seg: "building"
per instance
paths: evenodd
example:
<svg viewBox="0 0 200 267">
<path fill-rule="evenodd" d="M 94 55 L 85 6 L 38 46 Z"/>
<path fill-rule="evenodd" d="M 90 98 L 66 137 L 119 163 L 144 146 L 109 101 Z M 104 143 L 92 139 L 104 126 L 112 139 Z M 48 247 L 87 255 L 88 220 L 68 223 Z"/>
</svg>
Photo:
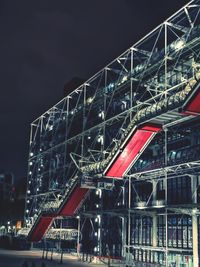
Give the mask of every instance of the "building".
<svg viewBox="0 0 200 267">
<path fill-rule="evenodd" d="M 13 175 L 10 173 L 1 172 L 0 175 L 0 195 L 1 201 L 9 201 L 13 198 L 14 180 Z"/>
<path fill-rule="evenodd" d="M 25 214 L 27 223 L 30 227 L 28 238 L 34 242 L 40 241 L 51 226 L 55 229 L 68 222 L 68 218 L 74 218 L 66 227 L 73 228 L 76 223 L 82 234 L 82 244 L 89 244 L 93 254 L 123 259 L 126 266 L 139 266 L 143 263 L 148 263 L 152 266 L 199 266 L 200 236 L 199 218 L 200 150 L 200 88 L 200 20 L 199 9 L 200 1 L 193 0 L 131 47 L 95 75 L 34 121 L 31 125 L 27 197 Z"/>
<path fill-rule="evenodd" d="M 24 210 L 26 191 L 26 185 L 20 181 L 16 182 L 13 174 L 8 172 L 2 171 L 0 174 L 0 228 L 5 229 L 3 232 L 7 231 L 12 232 L 10 231 L 15 232 L 15 226 L 23 221 L 24 214 Z M 1 230 L 0 232 L 0 236 L 2 234 Z"/>
<path fill-rule="evenodd" d="M 0 174 L 0 235 L 6 231 L 11 230 L 11 227 L 10 222 L 13 218 L 13 204 L 15 192 L 14 181 L 14 177 L 12 173 L 1 171 Z"/>
</svg>

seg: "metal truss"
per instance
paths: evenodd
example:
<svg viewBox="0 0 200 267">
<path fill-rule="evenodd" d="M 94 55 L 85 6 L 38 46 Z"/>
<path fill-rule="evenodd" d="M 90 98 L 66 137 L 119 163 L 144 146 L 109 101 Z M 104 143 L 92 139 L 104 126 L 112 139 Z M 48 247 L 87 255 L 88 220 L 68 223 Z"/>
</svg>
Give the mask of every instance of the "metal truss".
<svg viewBox="0 0 200 267">
<path fill-rule="evenodd" d="M 154 180 L 152 179 L 161 180 L 168 178 L 166 179 L 171 179 L 184 176 L 187 175 L 189 176 L 194 175 L 199 175 L 200 173 L 200 161 L 199 160 L 195 161 L 187 162 L 172 166 L 168 166 L 157 169 L 155 169 L 138 173 L 127 175 L 127 177 L 130 177 L 140 181 L 145 180 Z"/>
<path fill-rule="evenodd" d="M 28 167 L 27 190 L 25 219 L 30 226 L 41 212 L 47 213 L 57 211 L 64 201 L 70 197 L 70 193 L 81 181 L 82 177 L 88 175 L 97 181 L 95 190 L 109 194 L 99 182 L 105 182 L 105 172 L 115 155 L 137 127 L 146 122 L 156 123 L 163 126 L 164 132 L 155 141 L 162 140 L 163 156 L 163 164 L 148 169 L 136 167 L 140 159 L 145 161 L 145 157 L 138 157 L 136 162 L 125 175 L 123 181 L 117 181 L 112 177 L 112 186 L 108 189 L 113 190 L 113 185 L 120 184 L 124 191 L 123 196 L 117 197 L 116 204 L 120 203 L 120 207 L 87 209 L 86 205 L 76 211 L 80 218 L 88 218 L 94 223 L 97 219 L 97 236 L 99 244 L 101 244 L 103 218 L 119 218 L 123 247 L 123 255 L 129 265 L 132 249 L 159 251 L 165 255 L 165 266 L 168 266 L 168 253 L 173 252 L 182 253 L 188 250 L 191 255 L 192 248 L 169 248 L 167 244 L 149 246 L 132 244 L 132 225 L 134 220 L 149 217 L 152 222 L 155 216 L 163 218 L 163 235 L 168 236 L 167 224 L 171 217 L 180 215 L 176 226 L 183 225 L 184 216 L 188 217 L 199 216 L 199 207 L 196 196 L 195 201 L 191 201 L 190 205 L 177 205 L 168 203 L 168 186 L 170 180 L 188 177 L 193 181 L 193 176 L 198 177 L 200 173 L 200 158 L 190 158 L 177 162 L 170 162 L 169 155 L 172 151 L 169 144 L 168 137 L 173 135 L 167 131 L 176 131 L 176 127 L 191 127 L 190 122 L 195 117 L 184 114 L 183 105 L 188 98 L 192 97 L 193 91 L 198 90 L 200 77 L 200 0 L 193 0 L 186 5 L 127 50 L 79 87 L 39 117 L 31 124 L 30 145 Z M 151 191 L 145 201 L 140 196 L 138 186 L 139 182 L 147 187 L 151 184 Z M 161 200 L 156 198 L 156 190 L 159 186 L 163 188 L 164 196 Z M 144 149 L 148 153 L 153 151 L 152 147 L 158 144 L 151 143 Z M 194 195 L 197 190 L 199 184 L 194 184 Z M 99 245 L 99 254 L 103 248 Z"/>
</svg>

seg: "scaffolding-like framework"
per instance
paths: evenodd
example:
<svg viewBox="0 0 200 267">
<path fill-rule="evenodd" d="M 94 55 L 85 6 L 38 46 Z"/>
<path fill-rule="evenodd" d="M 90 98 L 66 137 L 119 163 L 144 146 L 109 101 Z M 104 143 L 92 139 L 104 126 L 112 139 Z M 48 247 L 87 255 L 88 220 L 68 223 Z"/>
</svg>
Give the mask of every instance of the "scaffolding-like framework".
<svg viewBox="0 0 200 267">
<path fill-rule="evenodd" d="M 72 192 L 77 186 L 86 189 L 73 211 L 74 218 L 78 215 L 78 228 L 82 230 L 82 239 L 93 238 L 93 252 L 100 256 L 122 257 L 126 262 L 126 267 L 145 262 L 161 266 L 178 266 L 182 263 L 186 266 L 198 266 L 199 201 L 200 145 L 199 97 L 198 92 L 200 73 L 200 1 L 196 0 L 190 2 L 101 70 L 91 78 L 34 121 L 31 125 L 30 146 L 28 166 L 27 194 L 25 215 L 26 223 L 33 226 L 43 213 L 54 219 L 54 224 L 60 227 L 60 218 L 66 218 L 63 207 Z M 141 146 L 129 165 L 120 173 L 115 171 L 112 177 L 110 170 L 119 157 L 129 157 L 124 151 L 129 152 L 125 144 L 140 131 L 147 133 L 152 125 L 160 128 Z M 194 100 L 198 102 L 192 106 L 190 102 Z"/>
</svg>

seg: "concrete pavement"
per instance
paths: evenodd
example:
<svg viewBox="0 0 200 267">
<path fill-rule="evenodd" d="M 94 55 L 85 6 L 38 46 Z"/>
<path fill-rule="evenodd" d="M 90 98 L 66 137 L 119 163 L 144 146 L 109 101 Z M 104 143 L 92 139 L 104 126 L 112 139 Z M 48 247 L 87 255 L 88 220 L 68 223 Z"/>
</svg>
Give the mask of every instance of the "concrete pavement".
<svg viewBox="0 0 200 267">
<path fill-rule="evenodd" d="M 72 256 L 68 254 L 64 254 L 63 260 L 63 264 L 60 264 L 60 255 L 55 253 L 53 256 L 53 260 L 51 262 L 49 254 L 49 259 L 45 260 L 42 259 L 42 251 L 38 250 L 25 251 L 5 250 L 0 249 L 0 267 L 22 267 L 22 265 L 26 260 L 28 263 L 28 267 L 57 267 L 57 266 L 62 267 L 60 266 L 67 267 L 84 267 L 88 266 L 95 267 L 106 266 L 106 265 L 86 263 L 79 262 L 75 256 Z M 42 265 L 43 262 L 43 266 Z"/>
</svg>

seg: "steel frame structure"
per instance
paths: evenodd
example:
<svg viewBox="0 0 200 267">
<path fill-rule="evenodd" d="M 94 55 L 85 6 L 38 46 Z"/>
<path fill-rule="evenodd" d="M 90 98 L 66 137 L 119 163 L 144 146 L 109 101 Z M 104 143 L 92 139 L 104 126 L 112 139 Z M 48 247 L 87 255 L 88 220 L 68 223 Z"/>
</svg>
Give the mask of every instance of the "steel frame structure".
<svg viewBox="0 0 200 267">
<path fill-rule="evenodd" d="M 83 205 L 77 205 L 74 214 L 79 216 L 79 225 L 84 231 L 84 223 L 89 220 L 93 228 L 97 240 L 96 253 L 101 256 L 105 254 L 103 229 L 107 229 L 109 222 L 113 223 L 117 219 L 121 241 L 117 240 L 115 245 L 121 242 L 120 254 L 125 260 L 127 266 L 135 266 L 144 260 L 154 264 L 168 266 L 173 262 L 175 254 L 189 256 L 188 267 L 192 260 L 191 256 L 193 253 L 193 266 L 198 266 L 199 249 L 198 244 L 198 224 L 199 206 L 197 198 L 198 183 L 195 179 L 199 176 L 200 166 L 200 160 L 197 149 L 196 157 L 187 158 L 182 162 L 169 162 L 170 153 L 182 148 L 180 143 L 172 149 L 169 144 L 169 138 L 173 137 L 173 132 L 179 133 L 186 128 L 191 132 L 192 127 L 191 122 L 198 127 L 200 110 L 196 105 L 194 110 L 187 107 L 191 100 L 198 96 L 200 73 L 200 0 L 193 0 L 186 5 L 114 60 L 83 84 L 39 117 L 31 124 L 30 145 L 28 167 L 27 190 L 25 216 L 27 226 L 33 226 L 40 213 L 55 214 L 55 218 L 59 217 L 59 208 L 77 184 L 88 189 L 81 202 L 85 201 Z M 144 145 L 143 153 L 138 152 L 132 163 L 118 180 L 114 177 L 107 177 L 108 170 L 112 165 L 113 161 L 123 148 L 123 144 L 132 136 L 135 129 L 149 124 L 160 125 L 164 131 L 157 134 L 155 140 Z M 192 197 L 190 203 L 180 203 L 176 205 L 169 203 L 169 181 L 178 179 L 184 177 L 191 177 Z M 179 223 L 183 229 L 192 229 L 192 238 L 186 247 L 174 246 L 169 246 L 168 237 L 174 229 L 179 240 Z M 163 148 L 162 162 L 152 167 L 138 167 L 143 156 L 155 150 L 156 145 Z M 107 206 L 102 202 L 110 193 L 116 186 L 117 205 L 115 209 L 115 205 Z M 140 201 L 140 194 L 137 187 L 141 183 L 142 190 L 150 192 L 146 201 Z M 143 242 L 143 223 L 151 237 L 151 242 Z M 157 199 L 158 185 L 162 186 L 164 195 L 163 199 Z M 167 240 L 160 244 L 158 240 L 159 230 Z M 131 239 L 134 234 L 133 227 L 138 233 L 138 238 L 134 237 L 135 242 Z M 101 198 L 101 202 L 95 198 L 96 191 Z M 173 215 L 176 221 L 176 228 L 173 224 Z M 163 227 L 162 231 L 158 229 L 160 223 Z M 162 140 L 161 145 L 157 144 L 157 140 Z M 186 131 L 182 137 L 187 139 Z M 93 207 L 87 206 L 93 201 Z M 171 228 L 166 226 L 171 222 Z M 94 226 L 96 220 L 98 226 Z M 183 146 L 186 150 L 190 148 Z M 195 139 L 190 135 L 191 140 Z"/>
</svg>

